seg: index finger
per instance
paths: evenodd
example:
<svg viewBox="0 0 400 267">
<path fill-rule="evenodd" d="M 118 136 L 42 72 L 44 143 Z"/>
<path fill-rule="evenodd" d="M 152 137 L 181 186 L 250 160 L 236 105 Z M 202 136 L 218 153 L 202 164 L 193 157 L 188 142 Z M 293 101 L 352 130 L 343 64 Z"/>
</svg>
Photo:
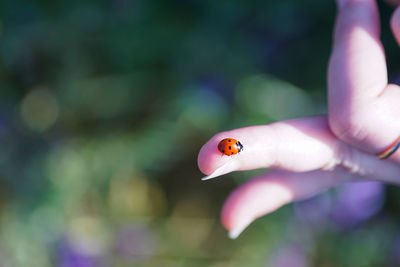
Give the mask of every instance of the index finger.
<svg viewBox="0 0 400 267">
<path fill-rule="evenodd" d="M 198 164 L 200 169 L 204 174 L 209 175 L 205 179 L 212 178 L 230 172 L 240 170 L 247 170 L 259 168 L 274 168 L 292 171 L 308 171 L 317 169 L 333 167 L 336 163 L 336 153 L 340 144 L 330 131 L 326 117 L 314 117 L 278 122 L 268 125 L 254 126 L 237 129 L 220 133 L 216 135 L 204 145 L 200 151 L 198 158 Z M 241 142 L 243 146 L 243 151 L 236 155 L 230 156 L 224 156 L 217 148 L 219 142 L 225 138 L 234 138 Z"/>
</svg>

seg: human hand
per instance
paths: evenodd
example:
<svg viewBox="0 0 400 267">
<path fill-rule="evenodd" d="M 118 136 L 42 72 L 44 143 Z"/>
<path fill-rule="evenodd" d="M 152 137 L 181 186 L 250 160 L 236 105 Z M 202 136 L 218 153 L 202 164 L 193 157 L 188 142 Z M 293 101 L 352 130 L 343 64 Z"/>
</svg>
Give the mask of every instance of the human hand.
<svg viewBox="0 0 400 267">
<path fill-rule="evenodd" d="M 398 85 L 388 84 L 385 57 L 379 37 L 379 18 L 376 0 L 337 0 L 339 9 L 335 30 L 333 49 L 328 70 L 328 95 L 329 111 L 327 116 L 307 118 L 278 122 L 267 125 L 246 127 L 220 133 L 211 138 L 202 148 L 198 157 L 198 164 L 201 171 L 207 175 L 205 180 L 234 171 L 249 170 L 259 168 L 269 168 L 273 170 L 250 180 L 235 190 L 227 199 L 222 210 L 221 219 L 231 238 L 235 238 L 255 219 L 271 212 L 288 203 L 310 197 L 326 189 L 348 181 L 375 180 L 391 183 L 400 184 L 400 151 L 391 155 L 389 159 L 381 160 L 375 155 L 386 150 L 400 135 L 400 89 Z M 237 156 L 222 156 L 216 147 L 223 138 L 233 138 L 239 140 L 245 149 Z M 400 6 L 392 16 L 391 27 L 396 40 L 400 45 Z"/>
</svg>

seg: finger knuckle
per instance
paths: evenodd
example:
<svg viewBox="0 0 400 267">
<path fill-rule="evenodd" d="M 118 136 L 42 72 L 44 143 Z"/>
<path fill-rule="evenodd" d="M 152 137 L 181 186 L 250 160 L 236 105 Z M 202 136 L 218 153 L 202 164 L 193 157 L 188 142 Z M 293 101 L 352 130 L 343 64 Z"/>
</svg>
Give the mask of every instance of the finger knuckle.
<svg viewBox="0 0 400 267">
<path fill-rule="evenodd" d="M 350 115 L 344 114 L 335 114 L 329 117 L 329 121 L 330 127 L 333 133 L 340 139 L 347 142 L 361 142 L 365 139 L 367 135 L 367 131 L 365 129 L 365 123 L 363 122 L 363 118 L 360 113 L 354 113 Z"/>
</svg>

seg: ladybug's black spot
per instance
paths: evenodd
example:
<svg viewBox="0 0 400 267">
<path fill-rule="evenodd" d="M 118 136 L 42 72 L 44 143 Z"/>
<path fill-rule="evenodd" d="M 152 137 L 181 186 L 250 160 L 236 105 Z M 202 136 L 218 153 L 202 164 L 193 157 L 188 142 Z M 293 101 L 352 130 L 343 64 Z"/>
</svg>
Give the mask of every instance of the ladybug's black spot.
<svg viewBox="0 0 400 267">
<path fill-rule="evenodd" d="M 231 139 L 229 139 L 228 142 L 231 142 Z"/>
<path fill-rule="evenodd" d="M 222 153 L 226 152 L 224 151 L 226 150 L 222 149 Z"/>
<path fill-rule="evenodd" d="M 231 154 L 234 154 L 234 152 L 231 152 Z"/>
<path fill-rule="evenodd" d="M 229 150 L 231 150 L 231 146 L 229 146 Z"/>
</svg>

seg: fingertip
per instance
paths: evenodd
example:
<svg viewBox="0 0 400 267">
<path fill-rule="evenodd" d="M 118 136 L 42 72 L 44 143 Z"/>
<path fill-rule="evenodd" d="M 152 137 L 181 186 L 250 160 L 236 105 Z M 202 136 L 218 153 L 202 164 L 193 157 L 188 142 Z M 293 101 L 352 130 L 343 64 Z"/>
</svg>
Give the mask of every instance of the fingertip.
<svg viewBox="0 0 400 267">
<path fill-rule="evenodd" d="M 256 219 L 262 216 L 272 212 L 291 201 L 294 198 L 291 189 L 278 181 L 274 181 L 266 178 L 256 178 L 247 182 L 232 192 L 226 201 L 221 212 L 221 221 L 223 225 L 229 232 L 229 237 L 233 239 L 237 237 L 250 224 Z"/>
<path fill-rule="evenodd" d="M 202 178 L 203 181 L 218 177 L 219 176 L 229 173 L 238 169 L 239 165 L 236 161 L 229 161 L 219 167 L 209 175 Z"/>
<path fill-rule="evenodd" d="M 197 163 L 200 170 L 203 174 L 209 175 L 211 172 L 209 164 L 206 163 L 211 161 L 209 159 L 210 157 L 208 152 L 209 150 L 207 146 L 207 142 L 205 145 L 203 145 L 199 152 L 197 160 Z"/>
<path fill-rule="evenodd" d="M 215 136 L 212 138 L 205 144 L 203 146 L 200 150 L 198 157 L 198 166 L 201 172 L 205 174 L 205 175 L 209 175 L 211 174 L 225 163 L 226 161 L 220 151 L 218 151 L 218 142 Z"/>
<path fill-rule="evenodd" d="M 229 231 L 233 230 L 233 229 L 237 223 L 237 220 L 235 215 L 237 208 L 240 203 L 240 199 L 241 199 L 240 195 L 244 193 L 240 192 L 243 191 L 246 184 L 245 182 L 245 184 L 237 188 L 229 195 L 224 204 L 221 211 L 221 222 L 225 229 Z"/>
<path fill-rule="evenodd" d="M 229 132 L 223 132 L 215 135 L 206 143 L 203 146 L 200 150 L 198 157 L 198 166 L 201 172 L 207 175 L 203 180 L 209 179 L 234 171 L 238 169 L 240 164 L 235 156 L 238 155 L 228 156 L 224 155 L 218 150 L 218 146 L 219 142 L 225 138 L 235 138 L 236 135 Z"/>
<path fill-rule="evenodd" d="M 231 239 L 235 239 L 250 225 L 253 221 L 254 220 L 250 220 L 247 222 L 243 222 L 243 224 L 239 225 L 228 232 L 228 237 Z"/>
</svg>

